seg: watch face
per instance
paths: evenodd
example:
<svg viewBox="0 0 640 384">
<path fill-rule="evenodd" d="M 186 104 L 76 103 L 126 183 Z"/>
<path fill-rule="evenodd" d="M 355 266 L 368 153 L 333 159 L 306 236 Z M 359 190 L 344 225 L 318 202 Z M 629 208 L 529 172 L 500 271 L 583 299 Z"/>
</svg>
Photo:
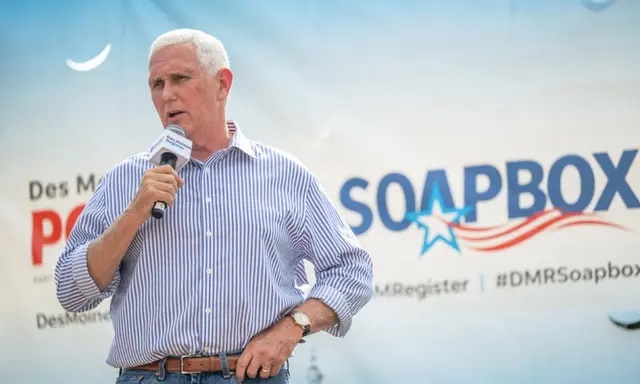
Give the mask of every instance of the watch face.
<svg viewBox="0 0 640 384">
<path fill-rule="evenodd" d="M 301 312 L 295 312 L 293 315 L 294 318 L 297 323 L 302 325 L 305 326 L 310 324 L 309 318 L 303 313 Z"/>
</svg>

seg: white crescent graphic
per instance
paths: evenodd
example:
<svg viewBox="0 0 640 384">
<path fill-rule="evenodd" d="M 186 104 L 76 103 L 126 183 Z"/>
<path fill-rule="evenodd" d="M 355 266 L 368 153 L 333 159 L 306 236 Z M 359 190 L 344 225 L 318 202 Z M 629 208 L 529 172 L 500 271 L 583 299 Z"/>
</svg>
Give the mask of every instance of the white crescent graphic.
<svg viewBox="0 0 640 384">
<path fill-rule="evenodd" d="M 111 44 L 107 44 L 101 52 L 96 56 L 86 61 L 82 62 L 77 62 L 69 58 L 66 59 L 66 63 L 68 67 L 76 71 L 81 71 L 81 72 L 94 70 L 102 64 L 103 64 L 106 59 L 107 58 L 111 48 Z"/>
</svg>

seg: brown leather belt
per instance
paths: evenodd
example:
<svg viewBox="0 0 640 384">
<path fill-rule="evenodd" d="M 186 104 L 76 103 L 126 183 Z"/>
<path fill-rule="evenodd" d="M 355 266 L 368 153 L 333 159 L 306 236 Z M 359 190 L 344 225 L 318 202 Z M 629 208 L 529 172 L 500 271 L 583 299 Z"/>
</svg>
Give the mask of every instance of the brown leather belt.
<svg viewBox="0 0 640 384">
<path fill-rule="evenodd" d="M 166 359 L 165 368 L 165 372 L 176 373 L 190 374 L 195 373 L 210 373 L 221 372 L 223 371 L 222 362 L 219 356 L 204 356 L 200 357 L 170 357 Z M 162 361 L 158 361 L 151 363 L 127 368 L 127 370 L 146 370 L 155 372 L 159 371 L 159 365 Z M 229 371 L 234 372 L 240 355 L 227 355 L 227 364 Z"/>
</svg>

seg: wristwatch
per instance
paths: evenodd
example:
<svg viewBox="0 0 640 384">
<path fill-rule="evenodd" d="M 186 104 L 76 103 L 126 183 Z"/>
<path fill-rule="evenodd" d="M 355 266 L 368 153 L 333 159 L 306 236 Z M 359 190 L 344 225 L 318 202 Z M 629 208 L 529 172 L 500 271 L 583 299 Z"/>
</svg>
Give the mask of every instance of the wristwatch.
<svg viewBox="0 0 640 384">
<path fill-rule="evenodd" d="M 290 315 L 296 325 L 301 327 L 303 331 L 302 337 L 304 337 L 308 335 L 311 331 L 311 326 L 309 317 L 304 313 L 299 311 L 295 311 L 290 314 Z"/>
</svg>

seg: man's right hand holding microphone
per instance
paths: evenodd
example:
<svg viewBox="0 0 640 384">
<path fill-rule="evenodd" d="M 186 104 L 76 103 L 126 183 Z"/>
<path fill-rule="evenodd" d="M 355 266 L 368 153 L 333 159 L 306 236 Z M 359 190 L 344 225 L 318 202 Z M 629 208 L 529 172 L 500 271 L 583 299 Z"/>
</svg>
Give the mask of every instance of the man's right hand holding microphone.
<svg viewBox="0 0 640 384">
<path fill-rule="evenodd" d="M 137 192 L 130 204 L 128 210 L 138 218 L 141 226 L 150 217 L 152 209 L 155 203 L 159 201 L 166 203 L 168 207 L 172 207 L 178 189 L 184 185 L 184 181 L 170 165 L 162 165 L 148 170 L 144 173 Z"/>
</svg>

